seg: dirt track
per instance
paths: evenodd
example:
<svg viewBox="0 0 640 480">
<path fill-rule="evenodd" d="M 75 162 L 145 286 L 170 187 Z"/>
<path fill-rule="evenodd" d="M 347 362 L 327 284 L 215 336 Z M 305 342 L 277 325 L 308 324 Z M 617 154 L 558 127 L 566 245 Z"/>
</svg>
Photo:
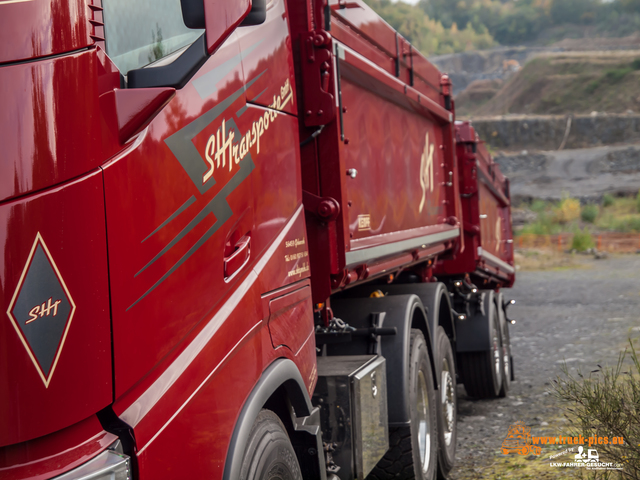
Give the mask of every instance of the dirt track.
<svg viewBox="0 0 640 480">
<path fill-rule="evenodd" d="M 560 451 L 558 447 L 544 446 L 541 455 L 524 457 L 516 454 L 502 455 L 500 447 L 510 425 L 520 420 L 531 428 L 531 435 L 567 435 L 568 424 L 558 401 L 547 391 L 553 378 L 561 372 L 561 365 L 564 360 L 570 369 L 592 370 L 598 363 L 602 365 L 615 363 L 629 336 L 636 338 L 640 337 L 640 255 L 626 255 L 603 260 L 584 260 L 585 266 L 579 269 L 518 273 L 516 286 L 507 294 L 518 301 L 509 313 L 519 321 L 511 329 L 516 380 L 512 385 L 509 398 L 487 401 L 469 400 L 459 385 L 459 412 L 457 458 L 452 475 L 453 480 L 474 479 L 574 478 L 575 471 L 551 469 L 549 456 Z"/>
</svg>

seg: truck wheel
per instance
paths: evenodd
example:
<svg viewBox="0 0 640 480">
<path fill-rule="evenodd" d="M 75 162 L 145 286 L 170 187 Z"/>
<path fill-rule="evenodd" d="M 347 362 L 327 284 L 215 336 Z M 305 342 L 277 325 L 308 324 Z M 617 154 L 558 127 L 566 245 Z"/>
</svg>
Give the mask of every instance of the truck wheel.
<svg viewBox="0 0 640 480">
<path fill-rule="evenodd" d="M 437 395 L 439 401 L 436 402 L 438 406 L 437 412 L 438 424 L 438 478 L 446 478 L 451 470 L 455 461 L 457 418 L 456 373 L 453 353 L 449 339 L 442 326 L 438 326 L 436 332 L 436 351 L 438 355 L 436 369 L 440 383 L 440 389 Z"/>
<path fill-rule="evenodd" d="M 507 397 L 510 386 L 512 377 L 512 371 L 511 350 L 508 323 L 505 321 L 502 326 L 501 338 L 502 364 L 503 365 L 502 372 L 502 385 L 499 393 L 499 397 Z"/>
<path fill-rule="evenodd" d="M 285 429 L 278 416 L 270 410 L 263 409 L 258 415 L 250 433 L 240 473 L 240 480 L 302 480 L 301 472 L 297 458 Z"/>
<path fill-rule="evenodd" d="M 489 317 L 491 337 L 491 345 L 490 350 L 481 352 L 469 352 L 461 353 L 459 357 L 459 367 L 463 374 L 465 390 L 470 397 L 483 398 L 495 398 L 499 395 L 502 385 L 503 368 L 502 351 L 500 343 L 501 339 L 496 311 L 495 307 L 489 310 Z"/>
<path fill-rule="evenodd" d="M 431 366 L 426 343 L 422 331 L 412 328 L 410 342 L 410 365 L 409 372 L 411 425 L 407 427 L 389 427 L 389 450 L 367 477 L 370 480 L 402 479 L 431 480 L 435 478 L 437 467 L 437 422 L 436 399 L 433 382 Z"/>
</svg>

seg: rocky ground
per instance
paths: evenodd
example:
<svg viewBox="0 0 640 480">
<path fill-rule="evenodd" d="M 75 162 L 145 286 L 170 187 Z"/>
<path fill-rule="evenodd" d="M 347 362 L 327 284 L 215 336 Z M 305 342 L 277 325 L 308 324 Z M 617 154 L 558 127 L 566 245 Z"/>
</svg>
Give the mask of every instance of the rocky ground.
<svg viewBox="0 0 640 480">
<path fill-rule="evenodd" d="M 628 194 L 637 192 L 640 187 L 640 145 L 627 145 L 625 146 L 606 146 L 584 149 L 579 149 L 545 152 L 535 152 L 512 155 L 497 155 L 495 158 L 501 169 L 511 180 L 511 194 L 514 199 L 522 198 L 526 199 L 537 198 L 558 200 L 563 194 L 584 200 L 593 200 L 599 198 L 605 193 L 620 193 Z"/>
<path fill-rule="evenodd" d="M 510 424 L 521 421 L 531 428 L 531 435 L 567 435 L 569 428 L 562 405 L 549 391 L 552 379 L 559 375 L 564 361 L 570 370 L 591 371 L 598 365 L 615 364 L 629 337 L 640 338 L 640 255 L 625 255 L 602 260 L 583 259 L 581 268 L 528 272 L 519 272 L 515 286 L 508 294 L 518 302 L 510 310 L 510 315 L 518 321 L 511 329 L 516 379 L 507 398 L 489 401 L 469 399 L 459 385 L 459 403 L 457 461 L 451 476 L 452 480 L 526 478 L 575 478 L 579 474 L 571 469 L 559 470 L 549 467 L 549 456 L 562 450 L 556 446 L 545 446 L 541 455 L 524 457 L 516 454 L 502 455 L 500 448 Z"/>
</svg>

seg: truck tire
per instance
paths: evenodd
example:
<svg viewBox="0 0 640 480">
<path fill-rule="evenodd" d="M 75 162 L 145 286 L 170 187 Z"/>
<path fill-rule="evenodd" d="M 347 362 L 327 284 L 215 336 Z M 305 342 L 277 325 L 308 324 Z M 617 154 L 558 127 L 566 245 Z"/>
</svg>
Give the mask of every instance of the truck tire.
<svg viewBox="0 0 640 480">
<path fill-rule="evenodd" d="M 499 395 L 500 398 L 507 397 L 513 375 L 512 368 L 512 361 L 510 340 L 508 322 L 504 321 L 502 326 L 501 333 L 502 364 L 502 383 Z"/>
<path fill-rule="evenodd" d="M 263 409 L 258 415 L 251 430 L 241 467 L 240 480 L 302 480 L 301 470 L 295 453 L 284 426 L 277 415 L 269 410 Z"/>
<path fill-rule="evenodd" d="M 503 374 L 501 340 L 498 317 L 495 308 L 491 308 L 488 313 L 489 328 L 491 333 L 491 340 L 490 349 L 486 351 L 476 352 L 464 352 L 459 355 L 459 365 L 464 381 L 465 390 L 469 396 L 482 399 L 497 398 L 502 388 L 502 380 Z"/>
<path fill-rule="evenodd" d="M 445 479 L 453 467 L 455 460 L 457 420 L 456 372 L 453 353 L 449 339 L 443 327 L 438 326 L 436 330 L 436 370 L 440 384 L 440 388 L 437 394 L 438 444 L 438 478 Z"/>
<path fill-rule="evenodd" d="M 389 450 L 367 477 L 370 480 L 385 480 L 389 479 L 400 480 L 431 480 L 435 478 L 437 467 L 437 420 L 436 399 L 427 345 L 421 331 L 417 329 L 411 329 L 409 366 L 410 404 L 411 421 L 409 426 L 389 427 Z"/>
</svg>

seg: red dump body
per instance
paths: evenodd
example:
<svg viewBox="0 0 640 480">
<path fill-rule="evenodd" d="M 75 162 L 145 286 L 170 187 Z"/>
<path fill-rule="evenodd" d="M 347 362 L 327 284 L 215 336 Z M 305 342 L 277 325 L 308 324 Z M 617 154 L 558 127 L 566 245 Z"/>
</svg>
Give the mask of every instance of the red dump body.
<svg viewBox="0 0 640 480">
<path fill-rule="evenodd" d="M 437 275 L 451 275 L 470 274 L 475 284 L 483 288 L 489 285 L 493 288 L 498 287 L 511 287 L 515 279 L 513 237 L 511 221 L 511 208 L 508 179 L 503 175 L 470 123 L 471 122 L 456 122 L 456 151 L 458 162 L 460 196 L 463 210 L 465 250 L 452 259 L 442 260 L 437 263 L 435 271 Z"/>
<path fill-rule="evenodd" d="M 343 3 L 336 0 L 329 2 L 330 10 L 330 33 L 333 40 L 311 50 L 304 41 L 298 88 L 302 95 L 305 126 L 301 126 L 301 139 L 308 137 L 319 122 L 316 107 L 324 96 L 333 96 L 332 106 L 337 121 L 328 124 L 314 142 L 302 149 L 302 178 L 310 241 L 314 301 L 323 303 L 332 291 L 432 258 L 460 247 L 460 208 L 453 134 L 453 113 L 446 110 L 440 72 L 362 1 Z M 312 63 L 304 63 L 307 58 L 317 58 L 331 51 L 338 60 L 324 91 L 307 80 L 313 74 Z M 317 215 L 313 208 L 313 200 L 335 202 L 334 220 Z M 293 24 L 292 29 L 300 28 L 303 38 L 310 38 L 306 27 Z"/>
</svg>

